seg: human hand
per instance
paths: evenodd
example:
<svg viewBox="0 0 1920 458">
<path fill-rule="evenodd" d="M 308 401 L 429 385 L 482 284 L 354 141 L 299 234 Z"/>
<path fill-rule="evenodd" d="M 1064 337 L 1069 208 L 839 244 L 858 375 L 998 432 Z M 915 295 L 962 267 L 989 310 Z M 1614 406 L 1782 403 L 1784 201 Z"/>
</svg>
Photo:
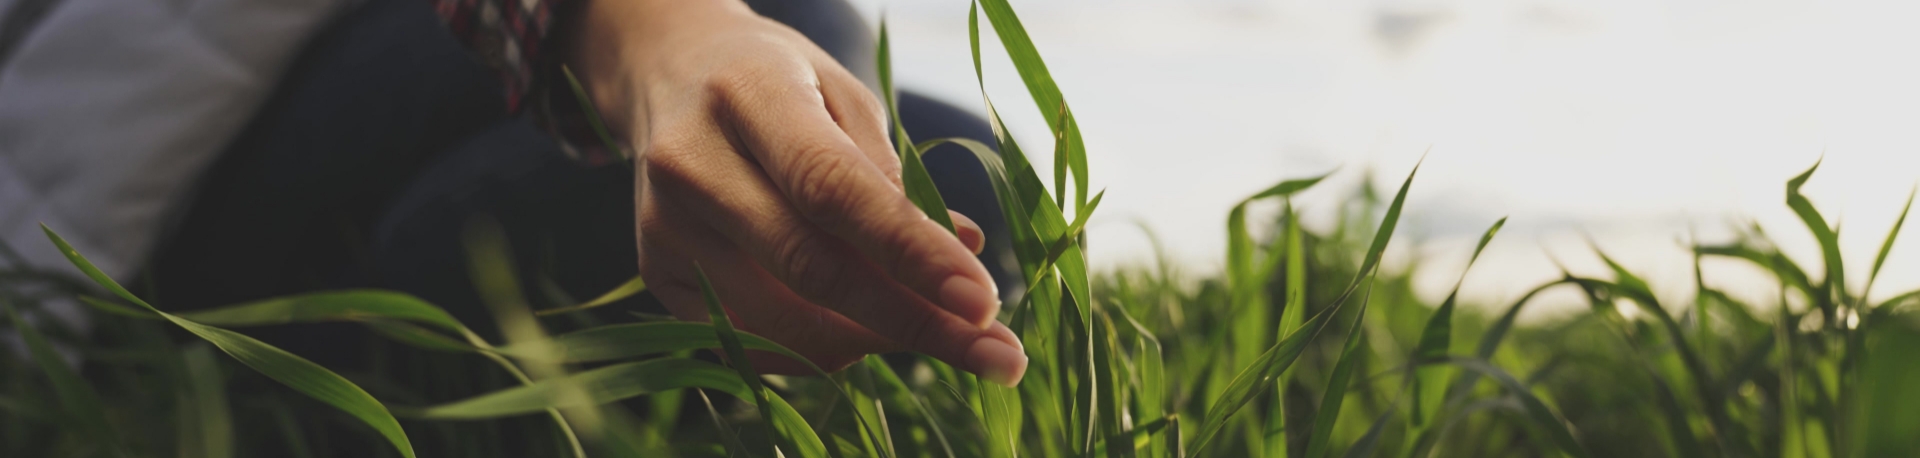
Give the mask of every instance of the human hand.
<svg viewBox="0 0 1920 458">
<path fill-rule="evenodd" d="M 694 270 L 696 262 L 706 271 L 732 320 L 741 328 L 779 342 L 829 370 L 841 369 L 869 353 L 916 350 L 1003 385 L 1018 383 L 1028 361 L 1016 336 L 996 319 L 1000 303 L 992 279 L 974 256 L 985 242 L 978 225 L 954 212 L 958 238 L 924 215 L 902 192 L 901 167 L 886 134 L 884 108 L 861 82 L 798 32 L 757 15 L 736 0 L 628 0 L 589 2 L 581 12 L 571 60 L 608 125 L 640 152 L 635 169 L 640 272 L 658 298 L 683 320 L 707 319 Z M 802 366 L 780 358 L 757 354 L 753 364 L 767 372 L 800 373 Z"/>
</svg>

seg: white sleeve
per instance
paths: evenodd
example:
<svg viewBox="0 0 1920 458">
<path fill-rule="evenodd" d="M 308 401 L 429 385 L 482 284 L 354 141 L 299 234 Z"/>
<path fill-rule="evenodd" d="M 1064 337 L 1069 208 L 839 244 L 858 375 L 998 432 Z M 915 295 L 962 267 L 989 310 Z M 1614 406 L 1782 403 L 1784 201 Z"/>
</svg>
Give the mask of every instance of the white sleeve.
<svg viewBox="0 0 1920 458">
<path fill-rule="evenodd" d="M 273 89 L 279 76 L 310 36 L 346 5 L 344 0 L 60 0 L 20 42 L 0 68 L 0 237 L 40 269 L 73 271 L 41 233 L 40 223 L 53 228 L 111 276 L 122 279 L 135 274 L 150 252 L 163 222 L 189 198 L 195 180 L 242 128 Z"/>
</svg>

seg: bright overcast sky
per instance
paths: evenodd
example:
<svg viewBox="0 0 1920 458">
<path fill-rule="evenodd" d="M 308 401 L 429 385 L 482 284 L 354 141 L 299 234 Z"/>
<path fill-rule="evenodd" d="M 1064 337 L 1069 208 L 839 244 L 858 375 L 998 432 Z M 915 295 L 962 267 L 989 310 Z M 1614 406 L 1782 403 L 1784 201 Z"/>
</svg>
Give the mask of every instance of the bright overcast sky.
<svg viewBox="0 0 1920 458">
<path fill-rule="evenodd" d="M 1911 26 L 1920 6 L 1911 2 L 1781 1 L 1479 1 L 1012 0 L 1084 128 L 1095 187 L 1110 190 L 1089 235 L 1096 266 L 1140 262 L 1149 250 L 1129 221 L 1142 219 L 1157 229 L 1177 257 L 1198 271 L 1214 270 L 1222 257 L 1225 213 L 1237 200 L 1281 179 L 1308 176 L 1342 165 L 1344 179 L 1302 203 L 1329 207 L 1368 168 L 1392 186 L 1432 147 L 1408 203 L 1412 228 L 1400 236 L 1427 241 L 1420 253 L 1438 268 L 1421 278 L 1427 294 L 1442 295 L 1481 229 L 1504 214 L 1513 219 L 1467 284 L 1469 298 L 1505 300 L 1556 274 L 1550 257 L 1597 275 L 1585 233 L 1672 296 L 1691 291 L 1691 267 L 1676 243 L 1694 226 L 1704 234 L 1724 234 L 1728 222 L 1758 221 L 1812 271 L 1819 271 L 1817 248 L 1784 205 L 1783 182 L 1825 155 L 1825 163 L 1805 190 L 1830 218 L 1841 220 L 1850 270 L 1863 273 L 1920 173 L 1920 27 Z M 899 84 L 974 108 L 980 104 L 966 48 L 966 0 L 862 0 L 854 2 L 875 18 L 884 6 L 889 17 Z M 1027 143 L 1047 145 L 1043 122 L 992 39 L 988 37 L 989 89 Z M 1920 231 L 1911 223 L 1876 289 L 1878 297 L 1920 286 Z"/>
</svg>

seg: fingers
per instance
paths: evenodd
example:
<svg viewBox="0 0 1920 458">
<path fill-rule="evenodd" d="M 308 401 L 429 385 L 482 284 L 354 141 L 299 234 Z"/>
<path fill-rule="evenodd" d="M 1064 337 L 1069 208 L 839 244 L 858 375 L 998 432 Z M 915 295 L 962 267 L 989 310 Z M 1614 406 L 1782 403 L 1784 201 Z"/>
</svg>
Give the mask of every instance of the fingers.
<svg viewBox="0 0 1920 458">
<path fill-rule="evenodd" d="M 955 235 L 961 242 L 966 247 L 976 256 L 983 252 L 985 243 L 985 234 L 979 225 L 968 217 L 956 211 L 948 210 L 949 216 L 954 224 L 955 230 Z"/>
<path fill-rule="evenodd" d="M 847 241 L 896 280 L 977 327 L 983 327 L 998 313 L 999 303 L 996 286 L 968 248 L 919 211 L 904 194 L 839 126 L 824 107 L 823 96 L 814 88 L 781 87 L 777 85 L 742 90 L 758 91 L 752 96 L 737 93 L 723 102 L 731 107 L 738 136 L 774 184 L 802 216 L 838 238 Z"/>
<path fill-rule="evenodd" d="M 900 350 L 900 346 L 836 313 L 806 301 L 789 290 L 716 233 L 707 230 L 693 216 L 675 210 L 672 203 L 647 202 L 650 231 L 640 239 L 645 253 L 643 273 L 647 273 L 657 295 L 679 319 L 707 322 L 706 304 L 692 275 L 695 260 L 707 274 L 730 317 L 743 330 L 781 343 L 830 372 L 847 366 L 868 354 Z M 811 375 L 812 371 L 799 362 L 777 355 L 755 356 L 754 367 L 762 372 L 796 375 Z"/>
<path fill-rule="evenodd" d="M 826 308 L 901 347 L 925 353 L 959 368 L 1011 383 L 1024 371 L 1025 358 L 1011 334 L 983 327 L 939 307 L 895 280 L 851 244 L 812 224 L 779 195 L 778 189 L 744 157 L 734 154 L 722 135 L 691 133 L 656 142 L 642 162 L 650 192 L 643 196 L 642 231 L 666 231 L 679 237 L 642 236 L 643 254 L 649 257 L 662 250 L 692 250 L 690 260 L 738 272 L 754 271 L 754 275 L 731 273 L 727 277 L 749 278 L 759 275 L 766 281 L 716 284 L 719 289 L 747 288 L 782 291 Z M 819 317 L 791 314 L 794 301 L 771 295 L 732 300 L 723 291 L 722 297 L 742 321 L 772 328 L 814 326 Z M 809 339 L 834 340 L 840 335 L 797 332 L 772 339 L 793 347 Z M 934 233 L 958 250 L 966 249 L 936 224 Z M 734 250 L 689 234 L 703 234 L 738 247 Z M 698 297 L 662 299 L 687 302 L 686 308 L 699 307 Z M 655 260 L 647 259 L 642 269 L 650 269 Z M 720 279 L 711 269 L 709 278 Z M 755 301 L 743 306 L 739 300 Z"/>
</svg>

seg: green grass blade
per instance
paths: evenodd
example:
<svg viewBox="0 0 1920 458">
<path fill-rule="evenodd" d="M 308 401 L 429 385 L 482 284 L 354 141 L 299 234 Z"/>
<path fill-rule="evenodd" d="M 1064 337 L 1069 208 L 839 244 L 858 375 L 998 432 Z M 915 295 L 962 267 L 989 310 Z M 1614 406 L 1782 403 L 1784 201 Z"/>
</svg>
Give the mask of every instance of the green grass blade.
<svg viewBox="0 0 1920 458">
<path fill-rule="evenodd" d="M 1084 206 L 1088 197 L 1088 172 L 1084 146 L 1079 129 L 1062 94 L 1024 28 L 1006 0 L 983 0 L 978 3 L 989 20 L 1042 115 L 1049 123 L 1050 131 L 1063 140 L 1064 151 L 1055 152 L 1064 156 L 1076 183 L 1075 193 L 1077 206 Z M 1048 116 L 1057 106 L 1060 116 Z M 1059 193 L 1064 194 L 1066 189 L 1058 189 Z M 977 32 L 977 21 L 973 26 Z"/>
<path fill-rule="evenodd" d="M 751 363 L 726 311 L 723 307 L 703 269 L 696 264 L 695 269 L 711 323 L 718 339 L 721 343 L 730 366 L 736 371 L 738 378 L 748 386 L 748 395 L 742 398 L 753 400 L 758 408 L 763 420 L 771 427 L 774 423 L 773 408 L 762 383 L 758 372 L 752 368 Z M 770 442 L 786 449 L 793 449 L 794 445 L 779 434 L 770 434 Z M 776 452 L 770 450 L 765 450 L 770 457 Z"/>
<path fill-rule="evenodd" d="M 1356 441 L 1342 457 L 1347 458 L 1368 458 L 1374 456 L 1378 448 L 1380 439 L 1386 427 L 1397 412 L 1393 405 L 1380 414 L 1361 438 Z"/>
<path fill-rule="evenodd" d="M 1443 357 L 1452 345 L 1452 320 L 1459 290 L 1474 262 L 1506 222 L 1505 216 L 1485 230 L 1454 288 L 1426 322 L 1417 344 L 1411 355 L 1414 361 Z M 1439 384 L 1444 374 L 1439 373 L 1440 368 L 1410 368 L 1412 398 L 1409 411 L 1412 426 L 1422 427 L 1438 406 L 1439 399 L 1427 399 L 1427 388 Z"/>
<path fill-rule="evenodd" d="M 1229 418 L 1262 392 L 1270 390 L 1273 382 L 1299 355 L 1309 341 L 1318 334 L 1367 278 L 1374 273 L 1397 225 L 1409 189 L 1418 169 L 1417 164 L 1396 194 L 1380 224 L 1355 278 L 1331 304 L 1279 342 L 1251 366 L 1244 368 L 1233 379 L 1215 404 L 1208 407 L 1197 437 L 1188 453 L 1196 455 L 1225 427 Z"/>
<path fill-rule="evenodd" d="M 703 390 L 696 389 L 692 391 L 698 393 L 715 428 L 719 434 L 729 457 L 755 457 L 748 449 L 730 424 L 726 421 L 725 417 L 716 410 L 711 400 Z"/>
<path fill-rule="evenodd" d="M 1305 458 L 1325 458 L 1329 448 L 1331 437 L 1339 415 L 1357 360 L 1365 355 L 1361 347 L 1366 307 L 1364 305 L 1356 314 L 1339 357 L 1327 382 L 1318 410 L 1315 415 L 1311 435 L 1308 440 Z"/>
<path fill-rule="evenodd" d="M 767 387 L 761 390 L 771 406 L 771 426 L 782 441 L 787 442 L 793 451 L 792 455 L 801 458 L 827 458 L 831 456 L 824 443 L 802 415 L 786 401 Z"/>
<path fill-rule="evenodd" d="M 925 422 L 947 457 L 951 458 L 955 456 L 952 446 L 948 440 L 948 436 L 937 415 L 922 396 L 912 390 L 884 361 L 875 355 L 869 355 L 860 362 L 876 379 L 883 386 L 892 391 L 893 398 L 913 407 Z"/>
<path fill-rule="evenodd" d="M 1920 194 L 1920 187 L 1911 192 L 1902 212 L 1896 220 L 1884 241 L 1877 255 L 1867 282 L 1861 293 L 1861 300 L 1866 300 L 1896 240 L 1913 205 L 1916 194 Z"/>
<path fill-rule="evenodd" d="M 198 323 L 163 312 L 137 297 L 102 272 L 50 229 L 42 227 L 48 237 L 71 262 L 91 279 L 117 296 L 154 312 L 214 345 L 253 369 L 289 387 L 342 410 L 376 430 L 404 456 L 410 458 L 415 457 L 411 443 L 401 426 L 382 404 L 361 388 L 335 373 L 307 360 L 247 336 L 223 329 Z"/>
<path fill-rule="evenodd" d="M 1288 335 L 1256 360 L 1253 364 L 1241 370 L 1233 379 L 1218 400 L 1207 409 L 1197 437 L 1188 453 L 1198 455 L 1219 432 L 1227 426 L 1230 418 L 1261 394 L 1272 389 L 1274 381 L 1281 372 L 1292 363 L 1338 310 L 1338 305 L 1319 311 L 1299 329 Z"/>
<path fill-rule="evenodd" d="M 1845 282 L 1844 270 L 1838 244 L 1837 233 L 1805 196 L 1800 193 L 1800 189 L 1821 164 L 1817 162 L 1813 166 L 1787 183 L 1787 204 L 1803 222 L 1818 241 L 1821 248 L 1826 271 L 1821 287 L 1827 296 L 1820 298 L 1821 306 L 1831 315 L 1833 306 L 1837 303 L 1849 303 Z"/>
<path fill-rule="evenodd" d="M 183 421 L 178 425 L 180 436 L 180 456 L 184 458 L 228 458 L 234 456 L 234 436 L 233 423 L 222 373 L 210 349 L 203 344 L 190 347 L 182 354 L 186 378 L 186 389 L 181 398 Z"/>
<path fill-rule="evenodd" d="M 1747 246 L 1735 245 L 1717 246 L 1706 245 L 1694 247 L 1696 254 L 1729 257 L 1745 260 L 1754 264 L 1758 267 L 1774 274 L 1783 285 L 1805 292 L 1816 302 L 1818 290 L 1801 267 L 1790 259 L 1776 252 L 1768 253 Z"/>
<path fill-rule="evenodd" d="M 577 363 L 615 360 L 680 351 L 723 347 L 722 340 L 717 336 L 715 324 L 694 322 L 648 322 L 607 325 L 555 336 L 548 341 L 534 345 L 508 345 L 496 349 L 500 353 L 523 358 L 552 358 L 561 362 Z M 776 353 L 796 359 L 823 376 L 827 373 L 796 353 L 765 338 L 735 330 L 744 348 Z"/>
<path fill-rule="evenodd" d="M 562 65 L 561 70 L 587 121 L 597 137 L 614 157 L 621 160 L 630 160 L 631 158 L 626 151 L 607 129 L 599 111 L 584 87 L 566 65 Z"/>
<path fill-rule="evenodd" d="M 1037 239 L 1033 247 L 1044 246 L 1065 236 L 1069 225 L 1053 199 L 1049 199 L 1044 185 L 1010 133 L 1003 124 L 989 97 L 985 95 L 984 82 L 981 78 L 980 84 L 987 107 L 988 120 L 1000 145 L 999 153 L 1019 206 L 1002 208 L 1003 212 L 1021 211 L 1027 213 L 1018 219 L 1010 216 L 1007 220 L 1011 226 L 1021 221 L 1031 224 Z M 1057 265 L 1065 287 L 1074 297 L 1091 298 L 1084 256 L 1077 245 L 1070 246 Z M 1050 291 L 1052 286 L 1031 281 L 1041 275 L 1037 268 L 1042 262 L 1029 256 L 1040 254 L 1039 250 L 1030 248 L 1026 250 L 1016 249 L 1016 255 L 1026 255 L 1020 259 L 1031 289 L 1042 291 L 1034 303 L 1048 306 L 1057 300 Z M 1016 20 L 1011 20 L 1011 11 L 1002 0 L 984 5 L 986 12 L 1005 42 L 1012 32 L 1006 27 L 1019 27 Z M 977 16 L 970 23 L 970 44 L 976 56 L 976 77 L 981 75 L 978 58 L 979 41 Z M 1090 308 L 1080 308 L 1081 323 L 1091 323 Z M 1062 105 L 1056 96 L 1052 101 L 1036 100 L 1042 107 Z M 1077 139 L 1078 127 L 1069 127 L 1065 132 Z M 1036 310 L 1036 315 L 1053 315 L 1057 310 Z M 1037 60 L 1029 41 L 1024 47 Z M 1041 341 L 1038 349 L 1045 350 L 1050 343 Z M 1024 40 L 1025 33 L 1020 31 L 1014 41 Z M 1038 324 L 1045 325 L 1048 318 L 1043 316 Z M 1022 46 L 1010 44 L 1010 52 Z M 1086 201 L 1083 193 L 1078 201 L 1084 205 Z M 1022 65 L 1016 57 L 1016 67 Z M 1076 140 L 1069 144 L 1082 144 Z"/>
<path fill-rule="evenodd" d="M 464 342 L 458 341 L 445 335 L 405 321 L 385 320 L 376 319 L 363 322 L 367 327 L 377 333 L 404 344 L 426 350 L 461 353 L 475 353 L 489 351 Z"/>
<path fill-rule="evenodd" d="M 77 297 L 80 302 L 97 310 L 113 315 L 124 317 L 151 320 L 164 320 L 160 316 L 151 312 L 83 294 Z"/>
<path fill-rule="evenodd" d="M 303 294 L 276 298 L 208 310 L 178 313 L 179 317 L 214 326 L 241 327 L 332 321 L 361 321 L 375 319 L 399 320 L 429 325 L 449 332 L 463 333 L 467 328 L 444 310 L 409 294 L 382 290 L 346 290 Z"/>
<path fill-rule="evenodd" d="M 750 397 L 759 408 L 762 418 L 772 430 L 770 439 L 783 450 L 788 450 L 802 457 L 827 457 L 824 444 L 807 424 L 789 405 L 761 383 L 759 373 L 753 369 L 739 334 L 735 331 L 727 314 L 703 269 L 696 265 L 695 269 L 713 328 L 729 360 L 739 377 L 750 389 Z"/>
<path fill-rule="evenodd" d="M 1161 343 L 1148 328 L 1126 312 L 1124 307 L 1113 308 L 1135 332 L 1134 359 L 1139 362 L 1139 374 L 1134 391 L 1133 404 L 1136 418 L 1157 418 L 1170 414 L 1167 403 L 1168 385 Z M 1163 448 L 1164 444 L 1155 439 L 1156 448 Z M 1164 456 L 1164 451 L 1156 450 L 1154 456 Z"/>
<path fill-rule="evenodd" d="M 902 180 L 905 192 L 912 202 L 929 217 L 951 232 L 955 230 L 946 206 L 921 158 L 921 152 L 912 141 L 901 122 L 893 84 L 888 29 L 884 16 L 880 22 L 875 58 L 880 88 L 885 104 L 892 129 L 893 141 L 902 164 Z"/>
<path fill-rule="evenodd" d="M 1124 372 L 1115 362 L 1118 345 L 1113 323 L 1105 312 L 1094 316 L 1093 333 L 1090 337 L 1092 345 L 1092 381 L 1096 391 L 1094 400 L 1096 425 L 1093 439 L 1103 443 L 1105 438 L 1120 435 L 1124 430 L 1120 419 L 1125 414 L 1121 405 L 1120 383 L 1116 381 L 1116 377 L 1124 377 Z M 1120 458 L 1133 455 L 1134 449 L 1130 440 L 1126 442 L 1104 444 L 1109 458 Z"/>
<path fill-rule="evenodd" d="M 66 417 L 77 424 L 87 439 L 121 456 L 129 456 L 120 436 L 108 419 L 105 407 L 92 385 L 65 363 L 39 330 L 21 316 L 9 297 L 0 296 L 0 308 L 4 308 L 9 320 L 24 342 L 32 359 L 46 376 Z"/>
<path fill-rule="evenodd" d="M 1667 382 L 1657 376 L 1652 379 L 1656 395 L 1656 403 L 1664 417 L 1663 419 L 1677 456 L 1706 456 L 1704 449 L 1694 434 L 1690 426 L 1688 414 Z"/>
<path fill-rule="evenodd" d="M 1860 425 L 1853 440 L 1857 445 L 1854 456 L 1876 457 L 1909 454 L 1920 448 L 1920 411 L 1913 408 L 1919 403 L 1914 386 L 1920 386 L 1920 365 L 1913 364 L 1913 356 L 1920 353 L 1920 321 L 1912 314 L 1902 314 L 1868 330 L 1866 355 L 1858 388 L 1862 399 L 1872 400 L 1853 413 L 1857 419 L 1853 423 Z"/>
<path fill-rule="evenodd" d="M 632 296 L 646 290 L 647 286 L 643 278 L 637 275 L 636 276 L 598 297 L 589 301 L 572 306 L 541 310 L 534 312 L 538 316 L 549 316 L 589 309 L 609 304 Z"/>
<path fill-rule="evenodd" d="M 1022 401 L 1018 388 L 1011 388 L 989 383 L 978 383 L 978 396 L 980 400 L 982 421 L 988 435 L 989 456 L 1001 458 L 1017 458 L 1022 445 L 1020 438 L 1022 406 Z"/>
<path fill-rule="evenodd" d="M 1554 445 L 1566 453 L 1576 458 L 1586 458 L 1592 456 L 1585 447 L 1576 439 L 1568 422 L 1531 392 L 1525 385 L 1508 373 L 1480 359 L 1454 357 L 1447 359 L 1447 363 L 1463 369 L 1475 372 L 1494 380 L 1510 394 L 1517 397 L 1521 402 L 1525 412 L 1534 425 L 1546 429 Z"/>
</svg>

